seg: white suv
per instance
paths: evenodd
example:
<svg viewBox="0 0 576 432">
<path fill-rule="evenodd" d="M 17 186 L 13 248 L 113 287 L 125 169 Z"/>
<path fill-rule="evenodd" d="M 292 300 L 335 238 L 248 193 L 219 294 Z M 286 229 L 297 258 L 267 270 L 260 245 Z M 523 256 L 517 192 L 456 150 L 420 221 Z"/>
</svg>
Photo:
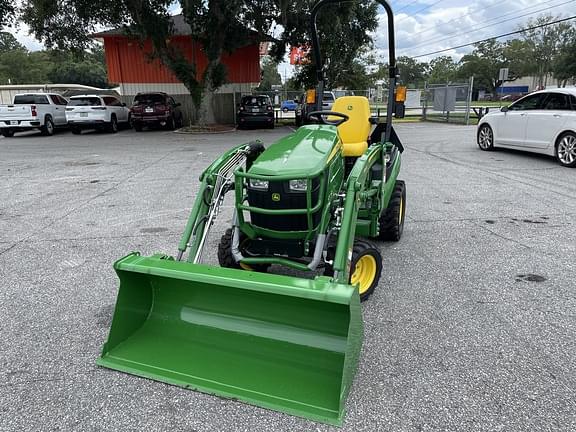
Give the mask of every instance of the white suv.
<svg viewBox="0 0 576 432">
<path fill-rule="evenodd" d="M 66 119 L 73 134 L 80 134 L 82 129 L 104 129 L 112 133 L 116 133 L 120 124 L 129 125 L 130 121 L 130 110 L 116 96 L 100 95 L 78 95 L 70 98 L 66 111 Z"/>
</svg>

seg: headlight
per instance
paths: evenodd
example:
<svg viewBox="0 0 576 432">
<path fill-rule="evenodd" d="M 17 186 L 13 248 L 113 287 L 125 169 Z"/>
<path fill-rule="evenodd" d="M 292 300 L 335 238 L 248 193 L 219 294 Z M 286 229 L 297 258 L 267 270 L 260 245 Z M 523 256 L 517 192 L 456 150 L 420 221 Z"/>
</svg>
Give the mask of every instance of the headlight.
<svg viewBox="0 0 576 432">
<path fill-rule="evenodd" d="M 256 179 L 250 179 L 249 182 L 250 187 L 254 189 L 263 190 L 268 190 L 268 188 L 269 182 L 267 181 Z"/>
<path fill-rule="evenodd" d="M 291 191 L 296 191 L 300 192 L 308 190 L 307 189 L 307 180 L 305 179 L 299 179 L 297 180 L 290 180 L 289 183 L 289 187 Z"/>
</svg>

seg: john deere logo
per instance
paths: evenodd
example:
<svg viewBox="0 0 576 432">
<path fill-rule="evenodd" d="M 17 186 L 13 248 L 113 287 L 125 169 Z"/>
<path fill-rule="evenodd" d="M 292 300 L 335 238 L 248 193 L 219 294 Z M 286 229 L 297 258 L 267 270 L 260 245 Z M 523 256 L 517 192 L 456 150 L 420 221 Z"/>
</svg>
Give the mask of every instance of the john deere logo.
<svg viewBox="0 0 576 432">
<path fill-rule="evenodd" d="M 272 196 L 272 200 L 275 202 L 279 202 L 281 199 L 281 197 L 279 193 L 273 193 Z"/>
<path fill-rule="evenodd" d="M 347 106 L 347 110 L 350 111 L 354 110 L 353 109 L 353 107 L 354 106 L 351 105 Z"/>
</svg>

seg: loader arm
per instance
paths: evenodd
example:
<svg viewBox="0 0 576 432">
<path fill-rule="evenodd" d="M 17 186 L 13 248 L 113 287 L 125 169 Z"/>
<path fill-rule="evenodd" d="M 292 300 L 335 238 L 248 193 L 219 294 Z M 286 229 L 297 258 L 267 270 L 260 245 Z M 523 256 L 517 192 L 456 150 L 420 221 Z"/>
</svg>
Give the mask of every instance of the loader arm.
<svg viewBox="0 0 576 432">
<path fill-rule="evenodd" d="M 201 183 L 193 206 L 179 244 L 177 260 L 182 260 L 184 253 L 189 249 L 188 261 L 198 262 L 201 255 L 204 240 L 211 225 L 215 220 L 209 216 L 217 216 L 223 197 L 229 190 L 230 182 L 233 178 L 232 174 L 237 167 L 246 161 L 254 150 L 254 144 L 261 145 L 260 141 L 237 146 L 226 152 L 210 165 L 200 176 Z"/>
</svg>

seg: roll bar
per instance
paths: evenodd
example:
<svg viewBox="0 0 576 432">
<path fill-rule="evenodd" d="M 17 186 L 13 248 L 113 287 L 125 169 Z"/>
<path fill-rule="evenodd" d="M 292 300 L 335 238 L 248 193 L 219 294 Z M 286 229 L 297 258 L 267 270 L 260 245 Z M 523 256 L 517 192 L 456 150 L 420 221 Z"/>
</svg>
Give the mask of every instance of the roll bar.
<svg viewBox="0 0 576 432">
<path fill-rule="evenodd" d="M 395 46 L 394 18 L 392 9 L 386 0 L 375 0 L 386 9 L 388 21 L 389 62 L 389 93 L 387 111 L 385 142 L 389 141 L 391 135 L 392 125 L 392 116 L 395 106 L 395 90 L 398 71 L 396 63 Z M 328 4 L 350 2 L 354 0 L 318 0 L 314 5 L 311 14 L 311 31 L 313 48 L 316 70 L 316 76 L 318 81 L 318 85 L 316 97 L 316 110 L 321 111 L 322 105 L 325 82 L 324 67 L 322 55 L 320 49 L 317 27 L 317 17 L 320 10 Z"/>
</svg>

